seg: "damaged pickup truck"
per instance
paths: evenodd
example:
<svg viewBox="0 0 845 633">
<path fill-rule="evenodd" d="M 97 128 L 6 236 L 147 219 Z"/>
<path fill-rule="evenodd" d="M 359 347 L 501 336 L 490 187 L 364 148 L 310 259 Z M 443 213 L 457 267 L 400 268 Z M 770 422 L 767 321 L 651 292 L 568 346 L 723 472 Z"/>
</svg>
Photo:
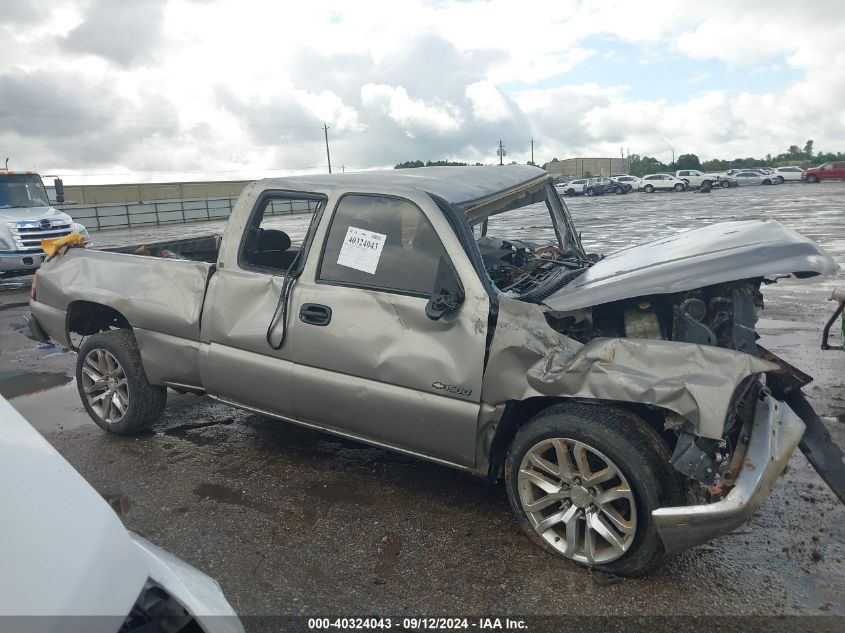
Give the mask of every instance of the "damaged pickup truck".
<svg viewBox="0 0 845 633">
<path fill-rule="evenodd" d="M 618 574 L 643 574 L 668 555 L 727 533 L 749 519 L 768 494 L 799 443 L 818 471 L 842 498 L 842 454 L 800 392 L 810 378 L 756 345 L 755 323 L 763 302 L 760 286 L 786 274 L 803 279 L 835 272 L 838 264 L 811 241 L 773 221 L 730 222 L 690 231 L 604 257 L 586 253 L 570 216 L 546 172 L 529 166 L 419 169 L 261 180 L 243 191 L 217 249 L 179 254 L 190 261 L 69 248 L 43 265 L 32 288 L 30 334 L 78 350 L 77 383 L 83 404 L 97 425 L 116 434 L 134 434 L 155 424 L 166 404 L 166 388 L 199 393 L 248 410 L 427 459 L 503 482 L 521 527 L 538 546 L 565 559 Z"/>
</svg>

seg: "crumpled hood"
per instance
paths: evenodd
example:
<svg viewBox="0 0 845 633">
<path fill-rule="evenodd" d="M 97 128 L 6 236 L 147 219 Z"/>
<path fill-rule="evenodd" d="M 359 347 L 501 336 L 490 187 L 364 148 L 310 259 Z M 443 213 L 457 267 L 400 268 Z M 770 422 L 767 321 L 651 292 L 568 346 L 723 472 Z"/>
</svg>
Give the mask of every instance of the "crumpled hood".
<svg viewBox="0 0 845 633">
<path fill-rule="evenodd" d="M 51 615 L 55 616 L 110 615 L 115 618 L 87 618 L 77 621 L 89 629 L 116 631 L 132 607 L 148 576 L 147 567 L 141 554 L 117 516 L 106 502 L 10 404 L 0 397 L 0 548 L 0 616 Z M 67 620 L 65 630 L 77 630 L 69 624 L 77 620 Z"/>
<path fill-rule="evenodd" d="M 72 221 L 69 215 L 52 207 L 11 208 L 7 207 L 0 207 L 0 223 L 14 222 L 24 220 L 34 220 L 43 218 L 60 219 L 68 221 Z"/>
<path fill-rule="evenodd" d="M 679 292 L 735 280 L 793 274 L 826 275 L 839 270 L 838 264 L 813 241 L 775 221 L 754 220 L 721 223 L 689 231 L 625 250 L 599 261 L 571 283 L 547 298 L 543 303 L 555 311 L 575 310 L 632 297 Z"/>
</svg>

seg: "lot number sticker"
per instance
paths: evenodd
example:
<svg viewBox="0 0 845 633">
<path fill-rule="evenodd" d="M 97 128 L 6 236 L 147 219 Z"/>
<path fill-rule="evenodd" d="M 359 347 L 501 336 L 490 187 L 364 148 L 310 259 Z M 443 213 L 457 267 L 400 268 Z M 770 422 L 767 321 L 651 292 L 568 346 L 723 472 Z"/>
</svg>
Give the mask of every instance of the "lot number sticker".
<svg viewBox="0 0 845 633">
<path fill-rule="evenodd" d="M 386 235 L 349 226 L 337 260 L 337 264 L 365 272 L 369 274 L 375 274 L 385 241 Z"/>
</svg>

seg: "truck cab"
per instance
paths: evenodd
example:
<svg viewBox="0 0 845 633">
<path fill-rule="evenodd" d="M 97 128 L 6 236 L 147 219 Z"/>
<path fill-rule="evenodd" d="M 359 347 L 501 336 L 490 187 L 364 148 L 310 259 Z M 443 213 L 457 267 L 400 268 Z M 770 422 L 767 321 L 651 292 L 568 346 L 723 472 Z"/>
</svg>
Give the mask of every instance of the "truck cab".
<svg viewBox="0 0 845 633">
<path fill-rule="evenodd" d="M 26 274 L 35 271 L 44 260 L 45 254 L 41 247 L 41 240 L 62 237 L 74 232 L 80 233 L 88 242 L 88 234 L 84 226 L 74 223 L 69 215 L 51 206 L 47 192 L 40 175 L 36 173 L 0 170 L 0 275 Z M 62 193 L 61 181 L 57 180 L 57 195 Z"/>
</svg>

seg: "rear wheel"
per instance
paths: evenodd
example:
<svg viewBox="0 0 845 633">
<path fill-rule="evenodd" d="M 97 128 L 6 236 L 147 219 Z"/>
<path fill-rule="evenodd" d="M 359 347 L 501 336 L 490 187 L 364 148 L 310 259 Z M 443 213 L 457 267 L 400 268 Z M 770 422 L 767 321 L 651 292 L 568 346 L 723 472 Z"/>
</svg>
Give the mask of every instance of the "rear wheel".
<svg viewBox="0 0 845 633">
<path fill-rule="evenodd" d="M 773 182 L 769 179 L 764 179 L 762 182 L 763 185 L 771 185 L 772 183 Z"/>
<path fill-rule="evenodd" d="M 627 192 L 625 190 L 623 187 L 616 187 L 615 191 L 616 195 L 621 195 Z"/>
<path fill-rule="evenodd" d="M 593 189 L 592 188 L 588 188 L 586 191 L 586 195 L 589 196 L 593 196 L 595 193 Z"/>
<path fill-rule="evenodd" d="M 649 193 L 650 193 L 654 192 L 654 188 L 653 186 L 649 184 L 650 185 L 645 185 L 643 188 L 644 192 Z"/>
<path fill-rule="evenodd" d="M 659 565 L 665 554 L 651 514 L 655 508 L 684 504 L 684 487 L 678 475 L 669 464 L 670 453 L 665 443 L 643 420 L 624 410 L 583 404 L 561 404 L 543 411 L 519 430 L 511 445 L 505 464 L 505 477 L 509 500 L 522 528 L 532 541 L 548 552 L 580 564 L 622 575 L 640 575 Z"/>
<path fill-rule="evenodd" d="M 576 193 L 574 189 L 570 188 L 565 191 L 567 196 L 574 196 L 575 194 Z"/>
<path fill-rule="evenodd" d="M 119 329 L 100 333 L 89 337 L 80 348 L 77 359 L 76 374 L 77 385 L 83 404 L 92 420 L 106 431 L 121 435 L 134 434 L 146 429 L 159 419 L 166 403 L 166 387 L 150 385 L 143 368 L 140 353 L 134 336 L 130 330 Z"/>
<path fill-rule="evenodd" d="M 678 192 L 682 191 L 685 189 L 685 185 L 681 183 L 678 183 L 674 185 L 673 189 Z"/>
</svg>

